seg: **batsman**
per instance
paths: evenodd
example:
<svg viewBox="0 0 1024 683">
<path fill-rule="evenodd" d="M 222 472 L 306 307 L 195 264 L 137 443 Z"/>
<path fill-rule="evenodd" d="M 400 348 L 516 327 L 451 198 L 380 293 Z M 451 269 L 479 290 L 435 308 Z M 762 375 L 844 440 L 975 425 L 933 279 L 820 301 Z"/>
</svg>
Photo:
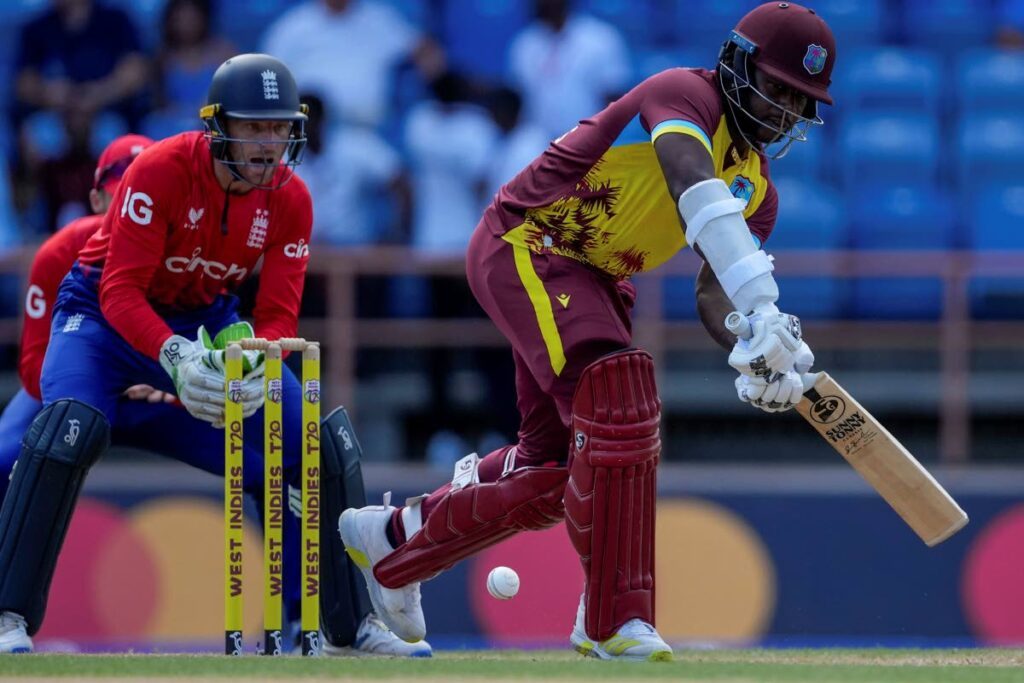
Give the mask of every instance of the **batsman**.
<svg viewBox="0 0 1024 683">
<path fill-rule="evenodd" d="M 771 2 L 745 15 L 722 46 L 716 70 L 676 68 L 654 75 L 552 143 L 545 152 L 499 191 L 469 242 L 466 271 L 473 294 L 513 347 L 521 425 L 517 443 L 460 462 L 452 482 L 397 509 L 386 504 L 344 511 L 338 526 L 349 553 L 365 574 L 374 605 L 386 623 L 401 637 L 414 641 L 426 635 L 418 585 L 461 560 L 516 533 L 553 526 L 563 520 L 582 564 L 585 583 L 570 640 L 579 652 L 602 659 L 669 660 L 673 653 L 655 629 L 654 537 L 660 405 L 651 355 L 632 346 L 630 317 L 636 293 L 629 276 L 658 267 L 688 244 L 704 259 L 697 281 L 697 305 L 708 332 L 717 340 L 728 340 L 739 398 L 769 412 L 788 410 L 802 397 L 801 375 L 814 362 L 795 317 L 780 312 L 772 261 L 761 248 L 775 226 L 778 200 L 767 165 L 819 122 L 818 103 L 833 103 L 827 91 L 836 56 L 835 41 L 826 23 L 811 10 L 789 2 Z M 741 342 L 724 328 L 724 317 L 734 309 L 751 316 L 754 336 Z"/>
<path fill-rule="evenodd" d="M 57 559 L 85 476 L 126 423 L 119 405 L 126 389 L 139 384 L 176 395 L 182 407 L 165 403 L 141 406 L 154 449 L 216 474 L 224 474 L 224 346 L 229 341 L 254 334 L 271 339 L 295 336 L 308 258 L 313 209 L 309 192 L 294 172 L 305 145 L 305 116 L 293 77 L 285 65 L 269 55 L 245 54 L 228 59 L 212 76 L 207 105 L 199 112 L 206 131 L 181 133 L 145 148 L 126 169 L 99 228 L 88 240 L 58 290 L 40 382 L 42 407 L 25 433 L 0 515 L 0 652 L 32 651 L 32 635 L 40 628 Z M 325 653 L 430 656 L 428 643 L 410 644 L 396 638 L 372 612 L 364 584 L 345 558 L 332 523 L 321 537 L 321 614 Z M 332 425 L 344 412 L 334 412 L 323 425 L 321 500 L 325 517 L 334 517 L 363 496 L 358 466 Z M 255 352 L 246 352 L 242 399 L 244 416 L 254 422 L 245 432 L 243 490 L 260 499 L 263 492 L 262 441 L 264 358 Z M 283 455 L 285 482 L 300 490 L 301 430 L 284 428 Z M 252 326 L 239 320 L 235 290 L 262 267 Z M 301 388 L 287 368 L 283 373 L 283 424 L 300 426 Z M 298 593 L 297 563 L 286 562 L 284 583 Z M 285 535 L 286 554 L 298 559 L 298 539 Z"/>
</svg>

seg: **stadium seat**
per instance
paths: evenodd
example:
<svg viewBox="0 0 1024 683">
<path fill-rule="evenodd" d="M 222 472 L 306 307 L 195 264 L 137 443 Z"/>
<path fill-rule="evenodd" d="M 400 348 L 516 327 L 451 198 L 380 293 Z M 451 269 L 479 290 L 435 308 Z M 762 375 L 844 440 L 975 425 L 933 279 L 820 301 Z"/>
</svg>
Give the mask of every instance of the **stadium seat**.
<svg viewBox="0 0 1024 683">
<path fill-rule="evenodd" d="M 788 179 L 805 182 L 820 182 L 831 180 L 831 173 L 832 169 L 824 167 L 823 161 L 826 155 L 825 149 L 827 145 L 825 130 L 814 126 L 808 133 L 806 142 L 794 142 L 790 147 L 785 156 L 770 162 L 771 175 L 775 180 Z"/>
<path fill-rule="evenodd" d="M 643 80 L 659 72 L 676 67 L 698 67 L 710 69 L 714 68 L 717 58 L 715 54 L 684 49 L 658 48 L 641 48 L 633 51 L 632 55 L 634 70 L 634 82 L 638 83 Z"/>
<path fill-rule="evenodd" d="M 113 112 L 107 111 L 98 114 L 93 122 L 90 139 L 90 148 L 93 154 L 98 158 L 106 146 L 115 139 L 130 132 L 127 124 L 123 117 Z"/>
<path fill-rule="evenodd" d="M 1024 156 L 1024 114 L 1013 112 L 994 114 L 981 114 L 966 116 L 959 123 L 957 133 L 958 181 L 962 197 L 974 197 L 980 189 L 992 183 L 1002 184 L 1016 177 L 1020 170 L 1020 161 Z"/>
<path fill-rule="evenodd" d="M 971 204 L 969 228 L 968 232 L 972 248 L 979 250 L 1009 250 L 1024 253 L 1024 184 L 1004 184 L 991 186 L 980 191 Z M 990 319 L 1024 319 L 1024 272 L 1021 278 L 979 277 L 972 280 L 968 289 L 972 314 L 975 318 Z"/>
<path fill-rule="evenodd" d="M 532 19 L 531 4 L 512 0 L 446 0 L 443 5 L 440 27 L 440 35 L 446 50 L 446 55 L 452 67 L 469 74 L 482 77 L 501 78 L 506 74 L 508 48 L 513 38 Z"/>
<path fill-rule="evenodd" d="M 935 183 L 939 178 L 940 134 L 936 119 L 905 112 L 879 112 L 847 117 L 840 128 L 839 155 L 843 160 L 844 185 L 848 188 L 867 178 L 877 181 Z"/>
<path fill-rule="evenodd" d="M 742 16 L 761 3 L 756 0 L 688 0 L 684 2 L 667 3 L 673 10 L 661 24 L 660 30 L 655 39 L 706 53 L 712 60 L 716 59 L 721 45 L 728 37 L 731 30 Z"/>
<path fill-rule="evenodd" d="M 630 47 L 640 45 L 649 40 L 658 23 L 656 12 L 659 3 L 655 0 L 581 0 L 575 3 L 575 7 L 580 11 L 584 11 L 612 24 L 621 31 Z"/>
<path fill-rule="evenodd" d="M 954 246 L 955 213 L 950 197 L 934 191 L 934 187 L 925 184 L 893 185 L 880 183 L 862 187 L 852 200 L 851 227 L 852 244 L 855 248 L 866 250 L 947 250 Z M 942 312 L 942 282 L 937 278 L 913 278 L 881 277 L 877 278 L 859 278 L 854 282 L 852 311 L 856 317 L 874 319 L 937 319 Z"/>
<path fill-rule="evenodd" d="M 924 50 L 893 47 L 867 48 L 844 54 L 837 64 L 837 73 L 834 77 L 835 98 L 847 112 L 868 110 L 901 111 L 916 112 L 926 116 L 936 116 L 943 92 L 943 78 L 940 60 L 934 53 Z"/>
<path fill-rule="evenodd" d="M 812 181 L 782 178 L 775 183 L 779 194 L 779 211 L 776 227 L 765 246 L 769 253 L 782 255 L 787 250 L 829 249 L 834 250 L 845 248 L 847 242 L 846 219 L 846 208 L 841 196 L 832 187 Z M 841 317 L 845 306 L 847 283 L 841 279 L 827 276 L 787 277 L 783 268 L 775 272 L 780 289 L 780 299 L 787 311 L 807 319 L 830 319 Z"/>
<path fill-rule="evenodd" d="M 829 24 L 842 51 L 858 46 L 882 42 L 888 29 L 886 19 L 891 12 L 889 5 L 880 0 L 820 0 L 811 4 L 814 8 Z"/>
<path fill-rule="evenodd" d="M 980 49 L 965 52 L 957 61 L 955 73 L 955 91 L 961 113 L 1002 113 L 1019 112 L 1024 105 L 1024 53 L 1005 50 Z"/>
<path fill-rule="evenodd" d="M 905 0 L 904 17 L 901 35 L 909 44 L 927 47 L 949 53 L 983 45 L 990 39 L 993 33 L 993 11 L 990 3 L 976 0 Z"/>
</svg>

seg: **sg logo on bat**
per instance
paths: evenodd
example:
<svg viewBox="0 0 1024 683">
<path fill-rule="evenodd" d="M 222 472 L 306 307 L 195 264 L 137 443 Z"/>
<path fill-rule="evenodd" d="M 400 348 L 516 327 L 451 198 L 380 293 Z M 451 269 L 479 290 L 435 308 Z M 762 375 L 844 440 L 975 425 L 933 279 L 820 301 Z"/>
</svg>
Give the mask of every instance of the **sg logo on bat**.
<svg viewBox="0 0 1024 683">
<path fill-rule="evenodd" d="M 838 420 L 846 413 L 846 404 L 841 397 L 829 395 L 818 399 L 811 408 L 810 414 L 814 421 L 823 424 L 829 424 Z"/>
</svg>

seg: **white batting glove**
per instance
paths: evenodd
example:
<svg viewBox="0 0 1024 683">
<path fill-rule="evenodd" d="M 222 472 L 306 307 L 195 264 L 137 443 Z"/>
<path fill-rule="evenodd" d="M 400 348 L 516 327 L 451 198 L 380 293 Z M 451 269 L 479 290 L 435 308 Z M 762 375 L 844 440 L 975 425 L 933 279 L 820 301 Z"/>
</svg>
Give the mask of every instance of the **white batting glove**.
<svg viewBox="0 0 1024 683">
<path fill-rule="evenodd" d="M 223 424 L 225 400 L 224 375 L 209 367 L 204 361 L 208 352 L 201 341 L 191 341 L 179 335 L 173 335 L 165 341 L 161 348 L 159 358 L 161 365 L 171 378 L 180 401 L 192 416 L 213 424 Z"/>
<path fill-rule="evenodd" d="M 779 374 L 774 381 L 770 382 L 760 377 L 752 377 L 741 375 L 735 379 L 735 385 L 739 399 L 769 413 L 784 412 L 795 406 L 801 399 L 804 389 L 803 383 L 800 374 L 794 371 Z"/>
<path fill-rule="evenodd" d="M 749 337 L 740 335 L 729 357 L 729 364 L 741 374 L 753 378 L 757 377 L 770 381 L 778 374 L 793 370 L 797 361 L 797 354 L 801 354 L 801 362 L 805 362 L 808 356 L 813 364 L 813 356 L 806 344 L 802 342 L 800 321 L 798 317 L 781 313 L 773 305 L 748 317 L 750 328 Z"/>
</svg>

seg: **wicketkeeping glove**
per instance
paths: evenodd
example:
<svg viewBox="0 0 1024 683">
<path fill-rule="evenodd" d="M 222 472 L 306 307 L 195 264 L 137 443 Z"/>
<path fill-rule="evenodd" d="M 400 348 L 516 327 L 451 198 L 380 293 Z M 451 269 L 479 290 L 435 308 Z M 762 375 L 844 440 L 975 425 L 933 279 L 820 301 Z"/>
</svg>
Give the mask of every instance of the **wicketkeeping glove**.
<svg viewBox="0 0 1024 683">
<path fill-rule="evenodd" d="M 243 417 L 247 418 L 257 412 L 264 402 L 265 354 L 261 351 L 243 350 L 242 367 L 241 400 Z M 226 372 L 226 348 L 231 342 L 254 337 L 253 327 L 247 322 L 238 322 L 224 327 L 212 340 L 203 326 L 199 328 L 198 335 L 204 346 L 210 350 L 203 362 L 211 369 L 219 373 L 223 377 Z"/>
<path fill-rule="evenodd" d="M 173 335 L 165 341 L 161 348 L 159 358 L 160 364 L 172 379 L 178 398 L 192 416 L 213 424 L 223 424 L 225 399 L 224 374 L 212 368 L 205 362 L 208 351 L 200 340 L 191 341 L 179 335 Z"/>
</svg>

